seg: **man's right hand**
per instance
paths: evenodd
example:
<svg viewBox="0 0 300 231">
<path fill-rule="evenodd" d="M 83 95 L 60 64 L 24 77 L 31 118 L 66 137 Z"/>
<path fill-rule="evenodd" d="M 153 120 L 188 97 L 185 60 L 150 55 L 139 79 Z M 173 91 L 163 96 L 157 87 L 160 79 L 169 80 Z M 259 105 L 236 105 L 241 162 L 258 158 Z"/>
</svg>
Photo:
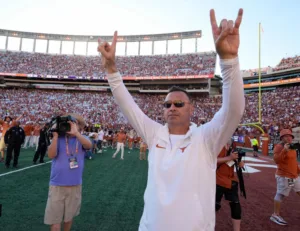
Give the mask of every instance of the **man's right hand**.
<svg viewBox="0 0 300 231">
<path fill-rule="evenodd" d="M 236 152 L 232 152 L 229 157 L 230 157 L 230 160 L 234 160 L 238 159 L 238 153 Z"/>
<path fill-rule="evenodd" d="M 111 74 L 117 72 L 117 70 L 115 62 L 116 44 L 117 42 L 117 31 L 115 31 L 113 38 L 113 40 L 111 46 L 108 42 L 104 41 L 98 40 L 98 46 L 97 50 L 101 53 L 102 63 L 102 64 L 108 73 L 109 74 Z"/>
<path fill-rule="evenodd" d="M 284 148 L 287 152 L 290 148 L 290 145 L 291 144 L 287 143 L 284 145 Z"/>
<path fill-rule="evenodd" d="M 53 138 L 58 138 L 58 133 L 56 132 L 52 132 Z"/>
</svg>

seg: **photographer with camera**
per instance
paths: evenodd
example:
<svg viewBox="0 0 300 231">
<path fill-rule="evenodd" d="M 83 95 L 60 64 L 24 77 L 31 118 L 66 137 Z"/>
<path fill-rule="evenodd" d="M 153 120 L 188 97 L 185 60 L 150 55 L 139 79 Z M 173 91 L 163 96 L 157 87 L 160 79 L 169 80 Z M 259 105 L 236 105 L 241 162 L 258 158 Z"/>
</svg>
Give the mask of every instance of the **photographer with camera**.
<svg viewBox="0 0 300 231">
<path fill-rule="evenodd" d="M 300 169 L 298 165 L 296 147 L 291 143 L 294 138 L 292 132 L 288 129 L 284 129 L 280 131 L 280 138 L 281 142 L 275 146 L 274 151 L 274 160 L 277 165 L 277 170 L 275 175 L 277 183 L 277 191 L 274 200 L 274 212 L 270 218 L 270 220 L 280 225 L 287 225 L 287 223 L 280 215 L 280 210 L 281 204 L 284 198 L 288 196 L 292 188 L 300 197 Z"/>
<path fill-rule="evenodd" d="M 73 218 L 78 215 L 79 215 L 81 206 L 82 178 L 84 163 L 85 152 L 93 147 L 89 139 L 81 134 L 85 126 L 85 122 L 82 116 L 75 114 L 71 114 L 64 117 L 59 117 L 54 120 L 56 122 L 50 131 L 53 135 L 52 141 L 48 149 L 48 154 L 49 158 L 53 159 L 52 162 L 49 189 L 49 193 L 45 213 L 44 223 L 50 225 L 51 225 L 51 230 L 61 230 L 61 222 L 64 221 L 64 230 L 67 231 L 71 229 Z"/>
<path fill-rule="evenodd" d="M 238 152 L 232 151 L 231 144 L 232 141 L 229 141 L 223 148 L 218 156 L 217 160 L 216 181 L 216 211 L 219 211 L 221 207 L 221 201 L 224 194 L 225 200 L 229 201 L 229 203 L 231 210 L 231 215 L 233 226 L 233 231 L 239 231 L 241 222 L 241 206 L 239 201 L 238 190 L 238 177 L 234 175 L 234 169 L 236 163 L 240 168 L 244 168 L 244 164 L 239 156 Z"/>
</svg>

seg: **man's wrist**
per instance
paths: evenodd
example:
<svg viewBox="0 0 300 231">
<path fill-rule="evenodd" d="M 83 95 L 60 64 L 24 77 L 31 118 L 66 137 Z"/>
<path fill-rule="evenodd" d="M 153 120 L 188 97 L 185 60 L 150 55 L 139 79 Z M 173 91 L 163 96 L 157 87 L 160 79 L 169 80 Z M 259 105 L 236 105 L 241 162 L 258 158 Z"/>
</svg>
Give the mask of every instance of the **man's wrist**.
<svg viewBox="0 0 300 231">
<path fill-rule="evenodd" d="M 220 59 L 223 60 L 229 60 L 234 59 L 238 57 L 238 55 L 219 55 Z"/>
<path fill-rule="evenodd" d="M 78 130 L 75 134 L 76 137 L 79 138 L 81 134 L 80 133 Z"/>
<path fill-rule="evenodd" d="M 108 74 L 112 74 L 118 72 L 118 71 L 115 65 L 110 65 L 112 66 L 107 67 L 107 72 Z"/>
</svg>

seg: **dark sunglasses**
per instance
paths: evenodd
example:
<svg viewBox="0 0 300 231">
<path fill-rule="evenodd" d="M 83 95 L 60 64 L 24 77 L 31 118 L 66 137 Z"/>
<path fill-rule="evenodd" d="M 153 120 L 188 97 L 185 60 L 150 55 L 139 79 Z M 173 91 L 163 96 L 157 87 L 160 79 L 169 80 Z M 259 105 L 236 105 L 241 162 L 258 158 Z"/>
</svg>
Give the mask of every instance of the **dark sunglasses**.
<svg viewBox="0 0 300 231">
<path fill-rule="evenodd" d="M 163 104 L 164 108 L 170 108 L 172 105 L 173 103 L 175 107 L 178 108 L 184 107 L 185 104 L 190 102 L 186 102 L 179 100 L 175 100 L 173 101 L 165 101 Z"/>
</svg>

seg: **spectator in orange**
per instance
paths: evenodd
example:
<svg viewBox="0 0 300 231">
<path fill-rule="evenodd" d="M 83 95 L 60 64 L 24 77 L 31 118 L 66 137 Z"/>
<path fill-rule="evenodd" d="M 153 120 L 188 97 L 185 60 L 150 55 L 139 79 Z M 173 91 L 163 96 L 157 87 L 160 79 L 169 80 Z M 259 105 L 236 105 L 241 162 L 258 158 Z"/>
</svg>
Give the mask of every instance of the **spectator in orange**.
<svg viewBox="0 0 300 231">
<path fill-rule="evenodd" d="M 33 127 L 31 122 L 26 122 L 28 123 L 24 126 L 25 136 L 25 140 L 23 148 L 27 149 L 25 148 L 27 148 L 27 143 L 28 145 L 30 144 L 30 140 L 32 136 L 32 132 L 34 131 L 34 127 Z"/>
<path fill-rule="evenodd" d="M 33 129 L 33 135 L 31 145 L 32 146 L 34 147 L 35 145 L 37 151 L 38 148 L 39 140 L 39 138 L 41 127 L 39 124 L 36 124 Z"/>
<path fill-rule="evenodd" d="M 147 145 L 145 141 L 142 139 L 140 141 L 140 155 L 139 159 L 141 160 L 145 160 L 147 159 L 146 156 Z"/>
<path fill-rule="evenodd" d="M 299 178 L 300 170 L 297 160 L 297 155 L 296 151 L 292 146 L 292 141 L 294 137 L 290 129 L 284 129 L 280 131 L 280 138 L 281 142 L 275 146 L 274 151 L 274 160 L 277 165 L 277 170 L 275 175 L 277 183 L 277 191 L 274 200 L 274 212 L 270 218 L 270 220 L 280 225 L 287 225 L 287 222 L 280 216 L 280 212 L 281 204 L 284 198 L 288 196 L 292 188 L 300 197 L 300 176 Z"/>
<path fill-rule="evenodd" d="M 126 140 L 126 135 L 123 128 L 122 127 L 119 133 L 118 133 L 116 137 L 117 141 L 117 149 L 115 153 L 113 154 L 112 158 L 115 158 L 118 153 L 120 150 L 121 148 L 121 160 L 125 159 L 124 158 L 124 144 Z"/>
</svg>

